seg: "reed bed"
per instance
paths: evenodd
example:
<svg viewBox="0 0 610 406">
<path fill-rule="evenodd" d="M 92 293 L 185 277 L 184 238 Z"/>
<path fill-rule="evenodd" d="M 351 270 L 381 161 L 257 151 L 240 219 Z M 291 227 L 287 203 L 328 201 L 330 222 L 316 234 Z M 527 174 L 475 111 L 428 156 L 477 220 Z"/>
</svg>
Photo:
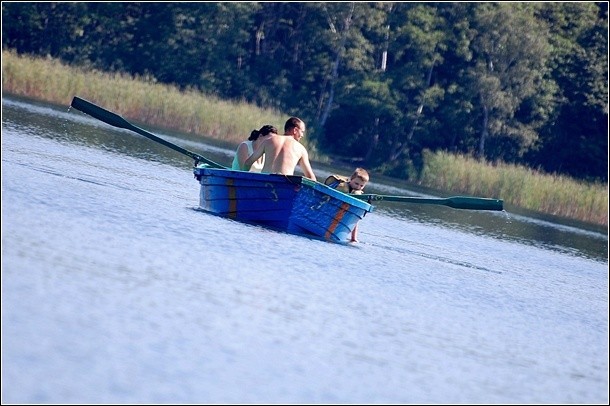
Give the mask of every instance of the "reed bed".
<svg viewBox="0 0 610 406">
<path fill-rule="evenodd" d="M 288 117 L 277 110 L 260 108 L 250 104 L 222 100 L 190 89 L 181 90 L 173 86 L 157 83 L 149 77 L 135 77 L 118 73 L 114 74 L 72 67 L 50 58 L 37 58 L 19 55 L 12 51 L 2 50 L 2 80 L 3 92 L 47 101 L 52 103 L 70 105 L 73 96 L 79 96 L 128 119 L 155 126 L 222 140 L 235 145 L 247 138 L 252 130 L 257 129 L 266 124 L 274 125 L 282 132 L 284 123 Z"/>
<path fill-rule="evenodd" d="M 564 176 L 553 174 L 546 174 L 523 167 L 499 162 L 486 164 L 468 156 L 440 152 L 432 153 L 428 151 L 424 155 L 425 164 L 421 179 L 421 184 L 428 187 L 476 196 L 484 196 L 503 199 L 505 203 L 530 210 L 601 225 L 608 225 L 608 184 L 582 182 Z"/>
<path fill-rule="evenodd" d="M 53 59 L 21 56 L 12 51 L 2 50 L 2 92 L 69 106 L 74 95 L 81 97 L 137 122 L 224 141 L 228 144 L 235 145 L 247 138 L 252 130 L 266 124 L 274 125 L 281 131 L 288 116 L 276 110 L 261 108 L 244 102 L 240 103 L 222 100 L 191 89 L 181 90 L 173 86 L 157 83 L 149 77 L 133 77 L 123 74 L 113 74 L 69 66 Z M 425 186 L 454 193 L 500 198 L 509 204 L 531 210 L 601 225 L 608 226 L 608 184 L 580 182 L 563 176 L 546 174 L 526 168 L 500 163 L 483 163 L 469 157 L 440 152 L 434 153 L 426 152 L 424 156 L 425 164 L 420 183 Z M 313 160 L 328 162 L 327 158 L 320 154 L 304 139 Z"/>
</svg>

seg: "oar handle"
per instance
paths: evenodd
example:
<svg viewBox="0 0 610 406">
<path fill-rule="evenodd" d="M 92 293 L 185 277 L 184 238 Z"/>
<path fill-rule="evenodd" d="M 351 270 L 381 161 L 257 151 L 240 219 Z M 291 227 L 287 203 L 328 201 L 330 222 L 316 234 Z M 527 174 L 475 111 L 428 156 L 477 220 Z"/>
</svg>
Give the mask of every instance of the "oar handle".
<svg viewBox="0 0 610 406">
<path fill-rule="evenodd" d="M 119 115 L 104 109 L 86 100 L 75 96 L 71 102 L 71 106 L 78 110 L 115 127 L 127 129 L 135 132 L 190 157 L 198 162 L 204 162 L 215 168 L 225 169 L 227 168 L 200 155 L 185 149 L 179 146 L 169 142 L 130 123 L 125 119 Z"/>
<path fill-rule="evenodd" d="M 395 196 L 372 194 L 362 194 L 360 195 L 352 195 L 352 196 L 362 200 L 370 201 L 391 201 L 411 203 L 422 204 L 426 204 L 443 205 L 457 209 L 480 210 L 503 211 L 503 200 L 497 199 L 460 196 L 445 198 L 425 198 L 417 197 Z"/>
</svg>

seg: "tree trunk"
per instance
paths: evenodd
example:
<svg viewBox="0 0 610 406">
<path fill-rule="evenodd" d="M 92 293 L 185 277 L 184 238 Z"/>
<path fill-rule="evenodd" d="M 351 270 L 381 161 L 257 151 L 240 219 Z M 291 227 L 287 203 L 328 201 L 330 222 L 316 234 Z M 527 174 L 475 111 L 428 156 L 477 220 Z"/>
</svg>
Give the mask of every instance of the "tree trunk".
<svg viewBox="0 0 610 406">
<path fill-rule="evenodd" d="M 331 74 L 330 83 L 329 97 L 323 110 L 323 112 L 319 121 L 319 126 L 323 128 L 330 113 L 334 97 L 334 85 L 338 76 L 338 69 L 347 40 L 347 38 L 350 28 L 355 6 L 353 1 L 348 15 L 345 19 L 344 28 L 342 35 L 341 40 L 336 52 Z M 321 100 L 324 96 L 324 92 L 321 93 Z"/>
<path fill-rule="evenodd" d="M 376 118 L 374 127 L 375 129 L 374 134 L 370 143 L 369 146 L 368 150 L 364 158 L 364 162 L 370 162 L 370 160 L 375 149 L 376 148 L 379 141 L 379 128 L 378 130 L 380 118 Z"/>
<path fill-rule="evenodd" d="M 488 135 L 489 110 L 483 99 L 482 95 L 480 98 L 481 100 L 483 115 L 481 130 L 481 136 L 479 142 L 478 150 L 476 154 L 479 160 L 484 158 L 484 148 L 486 139 Z"/>
<path fill-rule="evenodd" d="M 425 97 L 422 97 L 422 101 L 418 108 L 416 113 L 416 117 L 407 135 L 405 142 L 400 143 L 395 147 L 390 155 L 390 161 L 396 160 L 409 146 L 413 137 L 414 132 L 416 129 L 425 104 Z M 432 63 L 427 76 L 427 88 L 429 88 L 431 84 L 431 80 L 433 71 L 435 65 L 436 57 Z"/>
</svg>

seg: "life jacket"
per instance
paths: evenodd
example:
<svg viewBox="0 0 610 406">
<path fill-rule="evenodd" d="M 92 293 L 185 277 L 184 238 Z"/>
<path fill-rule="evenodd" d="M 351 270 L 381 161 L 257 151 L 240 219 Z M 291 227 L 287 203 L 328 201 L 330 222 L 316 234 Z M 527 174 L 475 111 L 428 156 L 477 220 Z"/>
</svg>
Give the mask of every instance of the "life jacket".
<svg viewBox="0 0 610 406">
<path fill-rule="evenodd" d="M 348 194 L 353 193 L 357 194 L 361 194 L 363 191 L 356 191 L 352 192 L 352 191 L 349 185 L 349 178 L 344 176 L 334 174 L 329 176 L 328 176 L 324 182 L 324 184 L 330 187 L 345 193 Z"/>
</svg>

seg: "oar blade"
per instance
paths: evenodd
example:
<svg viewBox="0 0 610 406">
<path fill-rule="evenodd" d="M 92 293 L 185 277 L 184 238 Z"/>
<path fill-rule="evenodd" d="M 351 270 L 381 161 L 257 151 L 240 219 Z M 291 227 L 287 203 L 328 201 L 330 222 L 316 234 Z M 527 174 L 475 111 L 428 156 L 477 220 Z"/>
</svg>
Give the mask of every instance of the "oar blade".
<svg viewBox="0 0 610 406">
<path fill-rule="evenodd" d="M 483 198 L 479 198 L 463 196 L 457 196 L 445 199 L 447 202 L 447 206 L 458 209 L 477 210 L 503 211 L 503 200 L 497 199 Z"/>
<path fill-rule="evenodd" d="M 132 129 L 132 125 L 122 117 L 116 114 L 102 108 L 84 99 L 74 96 L 70 106 L 76 109 L 106 123 L 119 128 Z"/>
<path fill-rule="evenodd" d="M 187 150 L 136 126 L 130 123 L 125 119 L 117 114 L 113 113 L 98 106 L 91 102 L 75 96 L 72 101 L 71 106 L 80 111 L 113 126 L 130 130 L 179 152 L 192 158 L 197 162 L 203 162 L 214 168 L 227 169 L 227 168 L 219 164 L 193 152 Z"/>
</svg>

